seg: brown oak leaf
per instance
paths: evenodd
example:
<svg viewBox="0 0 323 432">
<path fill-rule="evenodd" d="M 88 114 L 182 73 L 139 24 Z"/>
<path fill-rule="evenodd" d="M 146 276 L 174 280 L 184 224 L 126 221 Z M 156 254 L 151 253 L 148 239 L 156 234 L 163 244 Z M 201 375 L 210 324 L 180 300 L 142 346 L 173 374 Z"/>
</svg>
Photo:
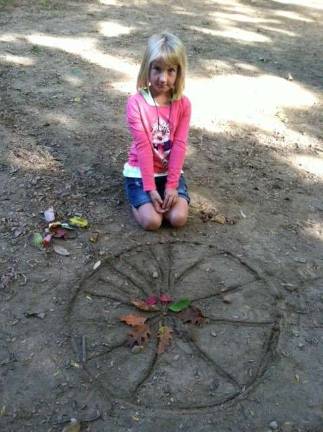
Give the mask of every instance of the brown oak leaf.
<svg viewBox="0 0 323 432">
<path fill-rule="evenodd" d="M 147 324 L 144 324 L 140 325 L 134 326 L 132 332 L 129 333 L 128 338 L 128 344 L 130 348 L 131 348 L 136 345 L 137 345 L 141 346 L 145 344 L 149 338 L 151 334 L 149 326 Z"/>
<path fill-rule="evenodd" d="M 194 306 L 190 306 L 190 307 L 178 313 L 177 312 L 177 317 L 181 319 L 184 323 L 190 323 L 196 325 L 201 325 L 204 321 L 205 318 L 200 309 Z"/>
<path fill-rule="evenodd" d="M 159 354 L 163 353 L 170 344 L 172 339 L 172 334 L 173 332 L 171 328 L 167 326 L 161 326 L 160 325 L 159 330 L 157 335 L 159 340 L 157 351 L 158 355 Z"/>
<path fill-rule="evenodd" d="M 119 318 L 122 321 L 131 326 L 135 326 L 142 325 L 144 324 L 147 318 L 147 317 L 137 315 L 129 314 L 128 315 L 124 315 Z"/>
<path fill-rule="evenodd" d="M 157 306 L 152 304 L 147 304 L 145 301 L 137 299 L 133 299 L 135 300 L 131 300 L 131 303 L 140 310 L 145 311 L 155 311 L 159 310 Z"/>
</svg>

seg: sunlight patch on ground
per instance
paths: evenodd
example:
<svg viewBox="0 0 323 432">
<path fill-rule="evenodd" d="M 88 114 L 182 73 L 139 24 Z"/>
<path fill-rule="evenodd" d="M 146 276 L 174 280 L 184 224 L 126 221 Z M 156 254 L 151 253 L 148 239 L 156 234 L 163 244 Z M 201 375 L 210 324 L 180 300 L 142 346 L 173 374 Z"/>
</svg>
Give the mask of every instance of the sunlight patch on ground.
<svg viewBox="0 0 323 432">
<path fill-rule="evenodd" d="M 98 0 L 99 3 L 103 5 L 109 5 L 107 6 L 113 5 L 119 6 L 117 5 L 119 5 L 119 1 L 117 0 Z"/>
<path fill-rule="evenodd" d="M 317 223 L 310 221 L 308 221 L 307 224 L 309 226 L 304 226 L 303 229 L 305 235 L 314 239 L 312 240 L 318 240 L 323 241 L 323 223 Z"/>
<path fill-rule="evenodd" d="M 297 36 L 294 32 L 287 30 L 275 27 L 265 25 L 261 25 L 260 27 L 261 29 L 286 35 L 291 37 L 295 37 Z"/>
<path fill-rule="evenodd" d="M 16 42 L 21 36 L 17 34 L 2 34 L 4 35 L 0 35 L 0 42 Z"/>
<path fill-rule="evenodd" d="M 192 102 L 193 109 L 192 122 L 193 126 L 204 128 L 213 132 L 219 132 L 218 125 L 225 122 L 233 122 L 256 126 L 269 131 L 282 124 L 285 120 L 278 117 L 277 113 L 286 108 L 301 109 L 312 106 L 316 100 L 314 96 L 300 85 L 274 76 L 266 75 L 255 77 L 249 77 L 238 75 L 215 76 L 211 79 L 189 79 L 187 85 L 187 93 Z"/>
<path fill-rule="evenodd" d="M 273 0 L 274 2 L 286 5 L 292 5 L 310 8 L 317 9 L 323 9 L 323 4 L 322 0 Z"/>
<path fill-rule="evenodd" d="M 49 36 L 42 34 L 33 34 L 25 37 L 27 41 L 32 44 L 61 50 L 79 57 L 93 64 L 95 64 L 106 69 L 110 69 L 114 71 L 123 73 L 127 78 L 137 74 L 137 67 L 131 63 L 114 56 L 104 53 L 96 48 L 96 39 L 86 38 L 79 38 L 59 37 Z"/>
<path fill-rule="evenodd" d="M 201 33 L 219 37 L 238 40 L 238 41 L 251 42 L 270 42 L 270 38 L 256 32 L 247 31 L 240 28 L 234 27 L 229 28 L 229 26 L 222 30 L 214 30 L 206 28 L 194 26 L 190 26 L 189 28 L 194 31 L 201 32 Z"/>
<path fill-rule="evenodd" d="M 251 64 L 245 63 L 236 63 L 235 66 L 247 71 L 251 72 L 255 72 L 259 73 L 259 68 Z"/>
<path fill-rule="evenodd" d="M 299 21 L 308 22 L 313 22 L 313 20 L 298 13 L 293 11 L 284 11 L 278 10 L 280 11 L 273 11 L 274 14 L 280 17 Z"/>
<path fill-rule="evenodd" d="M 10 54 L 0 54 L 0 63 L 3 62 L 8 63 L 25 66 L 30 66 L 34 65 L 35 61 L 28 57 L 18 56 Z"/>
<path fill-rule="evenodd" d="M 79 123 L 69 116 L 65 115 L 66 114 L 51 112 L 47 112 L 49 113 L 43 113 L 42 116 L 44 119 L 44 121 L 46 121 L 50 124 L 59 124 L 65 127 L 66 128 L 73 130 L 77 130 L 79 127 Z"/>
<path fill-rule="evenodd" d="M 132 27 L 126 26 L 116 23 L 112 21 L 107 21 L 103 22 L 99 22 L 97 25 L 98 30 L 103 36 L 110 37 L 116 37 L 121 35 L 125 35 L 130 33 L 134 30 L 133 29 Z"/>
<path fill-rule="evenodd" d="M 83 84 L 83 80 L 75 76 L 73 76 L 69 74 L 65 74 L 63 77 L 64 80 L 70 84 L 75 87 L 78 87 L 82 85 Z"/>
<path fill-rule="evenodd" d="M 265 23 L 272 23 L 276 24 L 279 23 L 279 20 L 273 19 L 267 19 L 259 17 L 256 17 L 252 16 L 254 13 L 254 9 L 253 9 L 248 12 L 251 15 L 231 12 L 233 13 L 227 12 L 214 12 L 210 13 L 210 17 L 214 18 L 215 23 L 228 23 L 232 24 L 232 21 L 247 23 L 252 23 L 256 24 Z"/>
<path fill-rule="evenodd" d="M 323 178 L 323 158 L 318 156 L 306 155 L 295 154 L 289 158 L 289 160 L 290 164 L 294 166 L 297 170 L 301 171 L 305 171 L 315 175 L 321 178 Z"/>
<path fill-rule="evenodd" d="M 31 144 L 28 149 L 19 147 L 8 152 L 7 161 L 11 166 L 25 170 L 36 171 L 40 171 L 44 170 L 49 171 L 57 171 L 60 167 L 60 163 L 56 160 L 53 157 L 46 149 L 36 148 Z"/>
</svg>

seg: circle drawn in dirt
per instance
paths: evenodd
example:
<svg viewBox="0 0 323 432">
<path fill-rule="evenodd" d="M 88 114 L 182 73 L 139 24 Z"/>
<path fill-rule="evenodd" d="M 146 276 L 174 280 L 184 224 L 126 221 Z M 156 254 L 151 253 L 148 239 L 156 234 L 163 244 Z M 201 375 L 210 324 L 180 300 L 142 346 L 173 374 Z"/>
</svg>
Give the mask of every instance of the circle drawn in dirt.
<svg viewBox="0 0 323 432">
<path fill-rule="evenodd" d="M 278 338 L 278 327 L 275 315 L 275 301 L 268 286 L 255 269 L 230 252 L 219 251 L 213 246 L 192 242 L 171 242 L 137 246 L 105 261 L 100 268 L 82 281 L 70 307 L 70 328 L 73 341 L 86 337 L 87 350 L 84 368 L 94 382 L 110 400 L 119 400 L 122 404 L 166 410 L 191 410 L 213 407 L 230 401 L 253 387 L 270 363 Z M 172 342 L 167 351 L 160 355 L 156 355 L 157 337 L 151 337 L 145 349 L 135 354 L 127 346 L 128 326 L 120 322 L 120 316 L 138 313 L 130 300 L 169 293 L 175 301 L 186 296 L 194 305 L 200 308 L 207 319 L 201 327 L 184 324 L 170 316 L 152 317 L 152 334 L 156 334 L 160 320 L 164 319 L 174 332 Z"/>
</svg>

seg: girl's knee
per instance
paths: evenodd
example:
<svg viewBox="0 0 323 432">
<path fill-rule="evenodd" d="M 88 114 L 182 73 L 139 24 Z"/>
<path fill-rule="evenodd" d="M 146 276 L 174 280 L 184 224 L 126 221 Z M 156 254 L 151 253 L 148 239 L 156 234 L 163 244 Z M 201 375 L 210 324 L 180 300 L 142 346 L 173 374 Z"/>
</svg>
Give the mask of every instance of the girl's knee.
<svg viewBox="0 0 323 432">
<path fill-rule="evenodd" d="M 151 216 L 146 216 L 142 218 L 141 223 L 142 226 L 145 230 L 152 231 L 156 230 L 160 228 L 162 222 L 162 218 L 157 215 L 149 215 Z"/>
<path fill-rule="evenodd" d="M 169 221 L 172 226 L 176 228 L 179 228 L 185 225 L 187 221 L 187 213 L 181 212 L 175 212 L 169 215 Z"/>
</svg>

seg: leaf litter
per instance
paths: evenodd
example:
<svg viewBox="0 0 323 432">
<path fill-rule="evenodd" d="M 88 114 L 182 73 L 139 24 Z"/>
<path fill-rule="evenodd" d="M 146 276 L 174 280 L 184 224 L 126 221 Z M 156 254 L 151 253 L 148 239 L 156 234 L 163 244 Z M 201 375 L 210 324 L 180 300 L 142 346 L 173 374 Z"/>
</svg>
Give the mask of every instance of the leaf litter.
<svg viewBox="0 0 323 432">
<path fill-rule="evenodd" d="M 200 308 L 191 305 L 191 301 L 185 297 L 175 302 L 171 303 L 172 299 L 170 295 L 165 293 L 158 296 L 154 295 L 148 296 L 145 300 L 137 299 L 131 300 L 131 304 L 143 312 L 158 312 L 163 321 L 167 320 L 167 315 L 171 314 L 185 324 L 200 325 L 206 320 Z M 138 352 L 142 350 L 152 335 L 152 331 L 148 322 L 156 318 L 156 314 L 150 315 L 143 315 L 129 314 L 118 317 L 120 320 L 133 329 L 128 335 L 127 345 L 131 348 L 133 353 L 138 353 L 133 349 L 141 347 Z M 160 321 L 158 330 L 154 335 L 158 338 L 157 355 L 164 353 L 171 344 L 173 332 L 172 328 Z M 163 306 L 160 310 L 158 307 L 158 302 Z"/>
</svg>

